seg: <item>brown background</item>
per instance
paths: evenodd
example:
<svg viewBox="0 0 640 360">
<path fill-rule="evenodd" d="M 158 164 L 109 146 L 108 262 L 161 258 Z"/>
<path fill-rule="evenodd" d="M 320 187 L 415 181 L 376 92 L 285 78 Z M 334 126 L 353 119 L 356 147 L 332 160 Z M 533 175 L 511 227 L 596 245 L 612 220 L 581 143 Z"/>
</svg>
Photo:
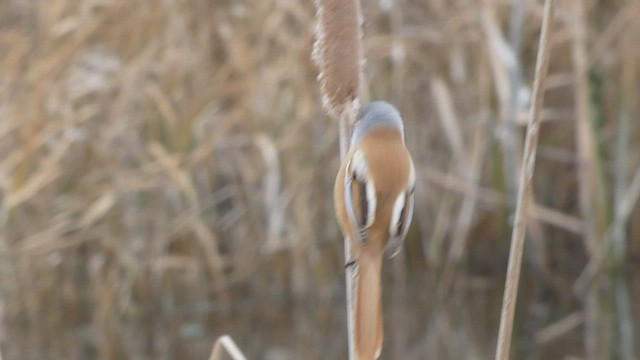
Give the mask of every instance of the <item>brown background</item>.
<svg viewBox="0 0 640 360">
<path fill-rule="evenodd" d="M 337 126 L 321 110 L 316 70 L 310 60 L 314 25 L 312 0 L 157 0 L 0 0 L 0 345 L 4 359 L 207 359 L 216 336 L 229 333 L 250 359 L 343 359 L 346 353 L 342 244 L 333 216 L 331 189 L 338 163 Z M 386 99 L 401 109 L 418 176 L 415 215 L 404 253 L 385 265 L 385 359 L 488 359 L 493 357 L 510 235 L 511 208 L 541 20 L 541 1 L 363 0 L 367 88 L 372 99 Z M 596 1 L 558 0 L 551 62 L 534 186 L 535 206 L 531 211 L 513 349 L 513 359 L 630 359 L 638 349 L 640 234 L 636 204 L 627 220 L 617 209 L 633 198 L 632 181 L 638 179 L 640 136 L 637 125 L 640 54 L 640 8 L 637 1 Z M 575 291 L 574 285 L 587 264 L 604 253 L 607 259 L 590 291 Z M 599 244 L 611 233 L 617 256 L 609 256 Z"/>
</svg>

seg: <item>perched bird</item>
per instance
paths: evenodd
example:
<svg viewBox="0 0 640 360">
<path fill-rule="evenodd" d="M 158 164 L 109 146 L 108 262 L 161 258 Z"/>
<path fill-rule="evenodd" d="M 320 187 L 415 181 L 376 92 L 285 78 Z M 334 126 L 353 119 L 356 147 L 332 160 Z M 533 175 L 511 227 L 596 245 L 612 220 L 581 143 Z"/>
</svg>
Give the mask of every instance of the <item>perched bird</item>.
<svg viewBox="0 0 640 360">
<path fill-rule="evenodd" d="M 378 358 L 382 350 L 383 330 L 381 273 L 383 254 L 387 253 L 391 257 L 400 251 L 412 218 L 415 171 L 411 157 L 404 143 L 404 132 L 402 119 L 397 109 L 389 103 L 382 101 L 376 101 L 363 108 L 361 119 L 356 124 L 352 135 L 349 152 L 343 160 L 336 179 L 334 190 L 334 203 L 338 222 L 346 240 L 350 242 L 353 258 L 345 266 L 356 265 L 354 337 L 355 349 L 359 360 L 370 360 Z"/>
</svg>

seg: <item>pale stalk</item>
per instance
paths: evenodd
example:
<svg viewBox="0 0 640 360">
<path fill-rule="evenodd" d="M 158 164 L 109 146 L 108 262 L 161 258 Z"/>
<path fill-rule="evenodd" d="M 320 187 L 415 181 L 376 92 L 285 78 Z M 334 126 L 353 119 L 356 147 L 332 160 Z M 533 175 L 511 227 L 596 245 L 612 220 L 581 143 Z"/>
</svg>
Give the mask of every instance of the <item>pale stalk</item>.
<svg viewBox="0 0 640 360">
<path fill-rule="evenodd" d="M 526 228 L 526 216 L 530 198 L 529 193 L 532 183 L 535 165 L 540 123 L 540 115 L 542 107 L 546 76 L 548 70 L 550 45 L 549 36 L 553 19 L 553 0 L 546 0 L 545 5 L 538 51 L 533 89 L 533 104 L 530 110 L 522 164 L 519 176 L 519 183 L 514 225 L 511 242 L 510 254 L 506 279 L 495 360 L 507 360 L 509 357 L 519 282 Z"/>
</svg>

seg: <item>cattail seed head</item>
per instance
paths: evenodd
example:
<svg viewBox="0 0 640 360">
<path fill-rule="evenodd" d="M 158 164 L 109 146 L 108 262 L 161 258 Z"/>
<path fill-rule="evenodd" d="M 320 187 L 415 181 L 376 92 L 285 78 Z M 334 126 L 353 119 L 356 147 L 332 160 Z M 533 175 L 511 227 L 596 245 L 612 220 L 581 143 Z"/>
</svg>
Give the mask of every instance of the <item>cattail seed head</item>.
<svg viewBox="0 0 640 360">
<path fill-rule="evenodd" d="M 363 52 L 361 44 L 361 27 L 362 19 L 359 0 L 315 0 L 317 12 L 316 43 L 315 42 L 312 56 L 320 71 L 318 78 L 321 88 L 323 105 L 328 113 L 337 118 L 348 112 L 354 114 L 359 110 L 360 102 L 358 97 L 363 59 Z"/>
</svg>

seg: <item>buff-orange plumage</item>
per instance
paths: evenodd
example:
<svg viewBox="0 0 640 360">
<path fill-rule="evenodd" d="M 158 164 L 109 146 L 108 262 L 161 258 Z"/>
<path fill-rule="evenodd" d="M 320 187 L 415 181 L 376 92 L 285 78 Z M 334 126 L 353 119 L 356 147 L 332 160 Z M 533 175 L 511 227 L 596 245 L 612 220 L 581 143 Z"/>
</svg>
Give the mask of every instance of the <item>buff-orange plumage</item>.
<svg viewBox="0 0 640 360">
<path fill-rule="evenodd" d="M 403 124 L 399 113 L 393 106 L 385 102 L 379 101 L 371 104 L 363 109 L 361 120 L 357 123 L 351 140 L 351 149 L 343 161 L 337 176 L 334 191 L 334 198 L 337 220 L 346 239 L 352 245 L 353 265 L 358 267 L 355 288 L 355 301 L 356 305 L 354 326 L 355 334 L 355 349 L 359 360 L 370 360 L 379 358 L 383 341 L 383 323 L 381 278 L 382 260 L 385 253 L 393 256 L 400 250 L 410 224 L 413 208 L 413 192 L 415 181 L 415 173 L 411 157 L 404 143 Z"/>
</svg>

